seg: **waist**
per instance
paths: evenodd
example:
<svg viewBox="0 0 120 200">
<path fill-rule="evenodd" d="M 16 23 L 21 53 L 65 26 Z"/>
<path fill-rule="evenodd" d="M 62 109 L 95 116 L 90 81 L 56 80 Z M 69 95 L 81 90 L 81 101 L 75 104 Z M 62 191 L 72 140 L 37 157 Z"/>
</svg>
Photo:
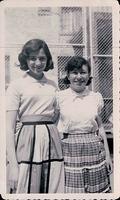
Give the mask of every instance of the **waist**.
<svg viewBox="0 0 120 200">
<path fill-rule="evenodd" d="M 37 115 L 26 115 L 22 117 L 21 116 L 20 123 L 21 121 L 23 125 L 35 125 L 33 124 L 37 125 L 48 124 L 53 124 L 53 122 L 51 118 L 47 116 Z"/>
<path fill-rule="evenodd" d="M 63 134 L 65 138 L 69 137 L 70 136 L 81 136 L 85 137 L 94 136 L 98 136 L 99 134 L 99 130 L 97 130 L 93 132 L 70 132 L 68 133 L 64 132 Z"/>
</svg>

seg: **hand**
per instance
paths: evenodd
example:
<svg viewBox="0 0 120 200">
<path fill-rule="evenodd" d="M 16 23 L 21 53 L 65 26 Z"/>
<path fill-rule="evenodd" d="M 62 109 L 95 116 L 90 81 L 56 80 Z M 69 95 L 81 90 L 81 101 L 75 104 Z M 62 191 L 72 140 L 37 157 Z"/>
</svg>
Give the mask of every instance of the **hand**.
<svg viewBox="0 0 120 200">
<path fill-rule="evenodd" d="M 56 109 L 54 112 L 54 115 L 52 119 L 53 123 L 57 123 L 56 124 L 58 123 L 60 113 L 59 110 Z"/>
<path fill-rule="evenodd" d="M 10 189 L 10 193 L 15 193 L 17 188 L 18 183 L 18 179 L 19 171 L 18 164 L 14 165 L 9 164 L 9 175 L 8 180 L 9 184 L 8 182 Z"/>
<path fill-rule="evenodd" d="M 107 166 L 108 174 L 111 174 L 113 171 L 113 166 L 112 161 L 110 157 L 111 156 L 106 156 L 106 160 Z"/>
</svg>

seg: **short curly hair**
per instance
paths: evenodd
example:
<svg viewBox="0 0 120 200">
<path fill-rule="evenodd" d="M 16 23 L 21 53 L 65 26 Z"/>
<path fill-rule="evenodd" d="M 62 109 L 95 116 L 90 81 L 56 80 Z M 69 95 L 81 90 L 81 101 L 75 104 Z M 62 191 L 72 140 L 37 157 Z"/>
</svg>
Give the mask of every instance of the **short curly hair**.
<svg viewBox="0 0 120 200">
<path fill-rule="evenodd" d="M 82 57 L 78 56 L 73 56 L 68 62 L 66 66 L 65 67 L 65 71 L 67 74 L 63 81 L 65 81 L 63 82 L 67 85 L 71 83 L 70 82 L 68 78 L 68 76 L 69 72 L 75 69 L 75 68 L 79 69 L 82 68 L 83 64 L 84 65 L 88 67 L 88 73 L 91 75 L 91 67 L 88 61 Z M 90 77 L 86 85 L 90 85 L 91 83 L 92 78 L 90 75 Z"/>
<path fill-rule="evenodd" d="M 25 44 L 22 49 L 22 50 L 18 56 L 18 59 L 20 63 L 20 69 L 26 71 L 29 69 L 27 63 L 27 59 L 29 58 L 29 54 L 32 52 L 38 51 L 43 48 L 44 51 L 47 57 L 47 61 L 46 68 L 45 67 L 44 71 L 48 71 L 49 69 L 53 69 L 54 67 L 51 54 L 49 49 L 48 46 L 44 40 L 37 39 L 34 39 L 30 40 L 27 42 Z"/>
</svg>

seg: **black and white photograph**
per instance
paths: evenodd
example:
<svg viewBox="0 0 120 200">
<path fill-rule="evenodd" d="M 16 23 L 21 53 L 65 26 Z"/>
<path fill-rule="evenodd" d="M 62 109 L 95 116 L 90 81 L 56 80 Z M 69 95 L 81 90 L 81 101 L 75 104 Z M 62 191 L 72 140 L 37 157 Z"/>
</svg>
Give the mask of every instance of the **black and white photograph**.
<svg viewBox="0 0 120 200">
<path fill-rule="evenodd" d="M 2 48 L 4 53 L 3 71 L 4 78 L 0 82 L 2 90 L 2 102 L 1 117 L 3 112 L 4 119 L 0 122 L 5 140 L 4 150 L 5 154 L 4 173 L 4 191 L 7 196 L 12 195 L 42 194 L 84 195 L 89 194 L 96 195 L 99 193 L 105 195 L 115 194 L 119 193 L 120 175 L 118 172 L 120 162 L 119 147 L 120 138 L 119 133 L 119 95 L 119 59 L 117 42 L 118 32 L 118 21 L 114 26 L 116 11 L 116 17 L 119 12 L 116 5 L 106 2 L 106 4 L 82 4 L 82 0 L 75 3 L 70 3 L 63 2 L 54 4 L 51 0 L 49 4 L 42 1 L 32 4 L 28 4 L 28 2 L 18 4 L 14 1 L 13 5 L 8 3 L 3 10 L 4 17 L 3 30 L 4 40 Z"/>
</svg>

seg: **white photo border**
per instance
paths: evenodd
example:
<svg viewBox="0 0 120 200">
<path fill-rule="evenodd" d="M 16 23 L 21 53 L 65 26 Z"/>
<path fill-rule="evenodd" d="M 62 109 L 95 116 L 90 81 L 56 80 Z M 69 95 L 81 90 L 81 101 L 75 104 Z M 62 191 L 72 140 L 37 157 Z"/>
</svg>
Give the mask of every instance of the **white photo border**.
<svg viewBox="0 0 120 200">
<path fill-rule="evenodd" d="M 12 1 L 12 0 L 1 1 L 0 14 L 0 30 L 1 34 L 0 39 L 0 52 L 1 58 L 0 62 L 1 66 L 0 75 L 0 128 L 0 183 L 0 192 L 4 199 L 52 199 L 50 200 L 57 199 L 117 199 L 120 195 L 120 191 L 119 187 L 120 183 L 120 135 L 119 125 L 120 123 L 119 110 L 119 94 L 120 86 L 119 77 L 120 79 L 119 72 L 119 43 L 120 37 L 119 28 L 119 5 L 117 1 L 109 0 L 104 0 L 103 2 L 99 0 L 93 0 L 95 1 L 89 0 L 22 0 L 19 2 L 16 0 Z M 5 131 L 6 133 L 5 120 L 5 64 L 4 58 L 5 54 L 5 47 L 4 49 L 5 41 L 4 35 L 5 29 L 5 23 L 4 19 L 5 15 L 5 8 L 10 7 L 34 7 L 46 7 L 51 6 L 49 7 L 72 6 L 91 6 L 89 7 L 96 6 L 111 6 L 113 11 L 113 67 L 113 119 L 114 141 L 114 192 L 109 194 L 52 194 L 6 194 L 6 136 Z"/>
</svg>

